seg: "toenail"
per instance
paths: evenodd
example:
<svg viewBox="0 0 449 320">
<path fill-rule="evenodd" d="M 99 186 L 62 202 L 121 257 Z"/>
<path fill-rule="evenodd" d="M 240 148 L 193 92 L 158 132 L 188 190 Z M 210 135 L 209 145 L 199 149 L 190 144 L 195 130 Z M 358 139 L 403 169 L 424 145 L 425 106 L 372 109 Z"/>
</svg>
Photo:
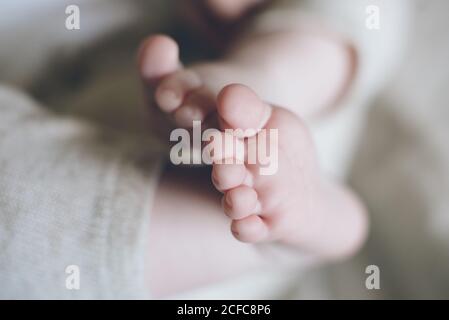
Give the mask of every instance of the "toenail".
<svg viewBox="0 0 449 320">
<path fill-rule="evenodd" d="M 239 234 L 238 230 L 237 232 L 231 225 L 231 231 L 234 235 L 238 236 Z"/>
<path fill-rule="evenodd" d="M 163 89 L 161 93 L 161 97 L 162 96 L 166 99 L 171 101 L 180 102 L 181 98 L 181 95 L 176 91 L 172 89 Z"/>
</svg>

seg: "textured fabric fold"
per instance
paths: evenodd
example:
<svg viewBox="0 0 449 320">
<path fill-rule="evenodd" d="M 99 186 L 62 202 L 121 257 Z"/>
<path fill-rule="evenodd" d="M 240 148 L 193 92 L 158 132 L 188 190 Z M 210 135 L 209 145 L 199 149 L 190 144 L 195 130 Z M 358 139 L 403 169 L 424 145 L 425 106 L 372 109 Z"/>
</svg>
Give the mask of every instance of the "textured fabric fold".
<svg viewBox="0 0 449 320">
<path fill-rule="evenodd" d="M 159 155 L 151 140 L 112 131 L 66 117 L 56 116 L 41 108 L 28 98 L 10 89 L 0 87 L 0 298 L 51 298 L 62 299 L 145 298 L 147 293 L 144 284 L 144 258 L 151 204 L 158 177 Z M 66 282 L 71 275 L 69 266 L 76 266 L 79 271 L 80 289 L 76 290 L 67 289 Z"/>
</svg>

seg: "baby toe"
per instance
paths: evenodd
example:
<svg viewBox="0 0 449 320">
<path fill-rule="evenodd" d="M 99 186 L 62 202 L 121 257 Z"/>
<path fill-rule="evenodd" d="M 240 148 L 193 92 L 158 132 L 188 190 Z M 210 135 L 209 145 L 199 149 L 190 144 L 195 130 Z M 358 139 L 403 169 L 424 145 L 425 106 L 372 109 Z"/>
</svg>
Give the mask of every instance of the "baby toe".
<svg viewBox="0 0 449 320">
<path fill-rule="evenodd" d="M 204 115 L 203 111 L 196 105 L 183 105 L 176 110 L 173 115 L 174 120 L 177 125 L 183 128 L 189 128 L 193 127 L 194 120 L 195 121 L 203 121 L 205 116 Z"/>
<path fill-rule="evenodd" d="M 175 122 L 182 127 L 189 128 L 193 127 L 193 121 L 199 121 L 203 122 L 206 118 L 215 108 L 215 100 L 212 94 L 205 88 L 200 88 L 189 93 L 187 97 L 184 100 L 182 104 L 176 111 L 174 115 Z"/>
<path fill-rule="evenodd" d="M 214 185 L 219 191 L 223 191 L 231 189 L 241 185 L 245 180 L 247 173 L 246 167 L 242 164 L 214 164 L 212 172 L 212 181 Z"/>
<path fill-rule="evenodd" d="M 176 42 L 168 36 L 162 35 L 154 35 L 147 38 L 141 45 L 138 54 L 138 63 L 140 75 L 145 82 L 151 85 L 156 83 L 163 77 L 176 71 L 179 67 L 179 48 Z"/>
<path fill-rule="evenodd" d="M 221 132 L 215 129 L 208 129 L 203 132 L 203 141 L 205 144 L 203 151 L 203 160 L 208 164 L 214 164 L 218 165 L 223 164 L 243 164 L 245 157 L 245 143 L 243 140 L 239 139 L 232 134 L 225 132 Z"/>
<path fill-rule="evenodd" d="M 217 100 L 217 110 L 221 120 L 223 129 L 240 129 L 249 133 L 243 133 L 243 136 L 251 136 L 264 126 L 270 116 L 271 110 L 270 106 L 265 103 L 249 88 L 243 85 L 237 84 L 232 84 L 223 88 L 219 94 Z"/>
<path fill-rule="evenodd" d="M 235 238 L 240 241 L 250 243 L 255 243 L 263 241 L 267 239 L 269 234 L 269 230 L 267 225 L 260 216 L 254 215 L 238 220 L 233 220 L 231 224 L 231 231 Z"/>
<path fill-rule="evenodd" d="M 180 106 L 190 91 L 201 87 L 202 83 L 200 78 L 195 72 L 188 70 L 183 69 L 172 74 L 164 78 L 156 90 L 155 95 L 156 101 L 161 109 L 162 110 L 169 113 L 174 111 Z"/>
<path fill-rule="evenodd" d="M 223 207 L 226 215 L 232 219 L 242 219 L 247 217 L 253 214 L 259 213 L 261 208 L 258 200 L 258 196 L 256 192 L 253 188 L 243 185 L 242 185 L 226 192 L 223 198 Z"/>
</svg>

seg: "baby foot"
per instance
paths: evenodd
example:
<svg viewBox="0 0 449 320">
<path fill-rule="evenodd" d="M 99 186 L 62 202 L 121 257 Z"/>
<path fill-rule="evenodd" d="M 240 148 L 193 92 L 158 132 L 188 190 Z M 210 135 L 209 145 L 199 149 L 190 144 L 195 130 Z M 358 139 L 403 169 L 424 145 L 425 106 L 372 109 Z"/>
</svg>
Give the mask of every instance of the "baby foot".
<svg viewBox="0 0 449 320">
<path fill-rule="evenodd" d="M 223 164 L 217 163 L 219 159 L 213 164 L 212 180 L 217 189 L 223 192 L 223 208 L 227 216 L 232 219 L 231 230 L 234 236 L 239 240 L 252 243 L 270 241 L 280 241 L 287 244 L 300 245 L 304 248 L 332 255 L 352 252 L 363 242 L 365 221 L 360 212 L 340 215 L 336 212 L 328 213 L 338 208 L 326 211 L 327 207 L 320 204 L 327 202 L 337 204 L 329 197 L 334 192 L 328 192 L 319 170 L 312 141 L 306 127 L 299 118 L 285 109 L 268 105 L 260 100 L 254 92 L 242 85 L 233 84 L 225 87 L 218 96 L 217 109 L 222 128 L 245 129 L 253 128 L 257 132 L 255 136 L 243 139 L 246 146 L 247 157 L 244 163 Z M 277 171 L 270 175 L 261 175 L 261 163 L 248 163 L 248 152 L 255 152 L 248 145 L 250 140 L 262 134 L 261 129 L 276 129 L 278 133 L 278 156 Z M 339 240 L 335 241 L 331 235 L 332 232 Z M 346 232 L 345 227 L 352 228 Z M 332 231 L 328 233 L 329 225 Z"/>
<path fill-rule="evenodd" d="M 168 36 L 160 35 L 154 35 L 144 41 L 139 52 L 139 70 L 149 97 L 149 103 L 153 112 L 157 109 L 167 115 L 172 124 L 169 128 L 178 127 L 189 129 L 193 126 L 193 121 L 202 121 L 204 127 L 216 127 L 216 98 L 221 89 L 225 86 L 236 81 L 253 84 L 255 76 L 250 72 L 237 63 L 223 60 L 214 62 L 201 63 L 184 68 L 179 60 L 179 48 L 175 41 Z M 152 115 L 157 119 L 155 123 L 160 124 L 161 119 Z M 259 90 L 263 90 L 263 86 L 258 86 Z"/>
<path fill-rule="evenodd" d="M 278 148 L 279 156 L 278 171 L 272 175 L 260 175 L 261 164 L 257 163 L 250 164 L 246 161 L 239 164 L 236 158 L 232 164 L 217 163 L 220 159 L 214 158 L 212 180 L 217 189 L 224 192 L 223 203 L 225 213 L 233 220 L 231 229 L 236 238 L 245 242 L 258 242 L 266 240 L 278 240 L 282 238 L 289 238 L 298 232 L 287 232 L 294 226 L 297 219 L 297 212 L 306 210 L 308 196 L 298 199 L 297 193 L 311 192 L 315 167 L 312 147 L 307 133 L 298 119 L 285 109 L 270 106 L 264 103 L 248 88 L 242 85 L 229 85 L 220 92 L 217 103 L 218 113 L 222 124 L 221 129 L 254 129 L 256 136 L 247 138 L 256 138 L 260 133 L 260 129 L 277 129 L 279 141 Z M 247 153 L 253 151 L 248 149 L 248 139 L 245 139 Z M 230 157 L 228 152 L 224 157 Z M 214 141 L 211 142 L 213 148 Z"/>
<path fill-rule="evenodd" d="M 179 60 L 179 49 L 175 41 L 166 36 L 160 35 L 156 35 L 148 38 L 142 45 L 139 53 L 139 70 L 150 97 L 151 102 L 161 111 L 169 116 L 169 118 L 176 127 L 191 128 L 194 120 L 204 121 L 215 109 L 215 98 L 217 93 L 212 90 L 210 85 L 213 81 L 209 79 L 205 79 L 193 68 L 184 68 Z"/>
</svg>

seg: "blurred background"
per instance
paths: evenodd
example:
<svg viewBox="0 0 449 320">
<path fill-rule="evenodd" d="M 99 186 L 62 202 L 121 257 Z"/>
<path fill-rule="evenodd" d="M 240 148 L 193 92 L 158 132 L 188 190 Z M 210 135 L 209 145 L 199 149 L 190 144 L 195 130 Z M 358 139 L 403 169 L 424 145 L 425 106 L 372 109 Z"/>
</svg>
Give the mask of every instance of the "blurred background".
<svg viewBox="0 0 449 320">
<path fill-rule="evenodd" d="M 373 99 L 364 132 L 350 171 L 349 182 L 365 201 L 369 209 L 372 223 L 370 237 L 363 251 L 351 260 L 270 281 L 262 277 L 218 285 L 213 288 L 206 288 L 181 296 L 193 298 L 242 298 L 253 297 L 244 291 L 255 282 L 265 286 L 261 297 L 308 298 L 449 298 L 449 32 L 449 2 L 445 0 L 412 0 L 412 13 L 405 50 L 399 66 L 381 92 Z M 142 38 L 153 32 L 164 32 L 173 35 L 181 44 L 184 61 L 214 56 L 219 43 L 205 41 L 195 33 L 189 22 L 187 10 L 179 10 L 179 1 L 141 0 L 120 1 L 116 0 L 1 0 L 0 5 L 0 80 L 2 85 L 16 86 L 32 95 L 44 106 L 58 112 L 70 112 L 81 117 L 85 116 L 118 129 L 145 130 L 141 92 L 135 65 L 136 50 Z M 65 7 L 76 3 L 81 9 L 81 29 L 69 31 L 65 27 Z M 367 265 L 379 266 L 381 289 L 369 291 L 365 286 Z"/>
</svg>

